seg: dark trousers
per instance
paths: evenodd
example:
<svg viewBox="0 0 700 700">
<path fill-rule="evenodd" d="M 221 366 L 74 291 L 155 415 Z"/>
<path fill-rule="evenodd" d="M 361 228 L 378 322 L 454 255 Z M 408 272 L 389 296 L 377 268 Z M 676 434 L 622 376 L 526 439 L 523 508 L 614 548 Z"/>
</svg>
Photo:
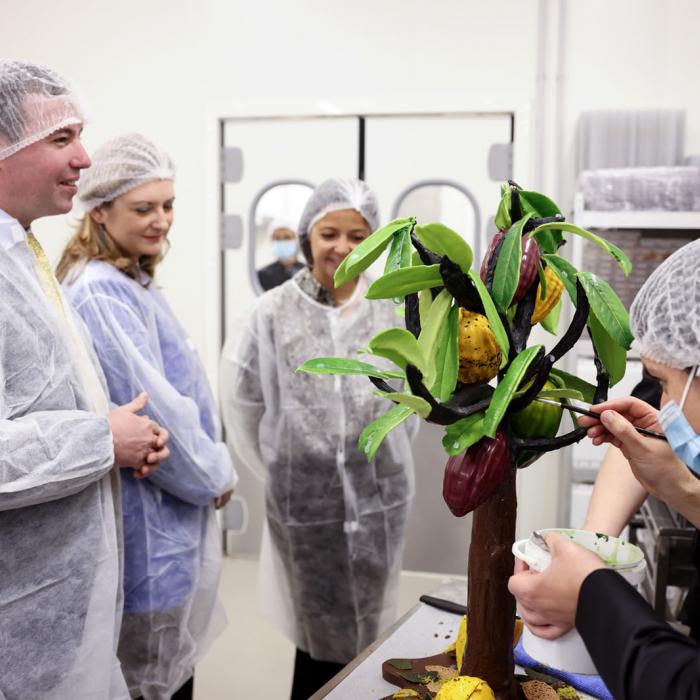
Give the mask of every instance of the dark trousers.
<svg viewBox="0 0 700 700">
<path fill-rule="evenodd" d="M 315 660 L 308 653 L 297 648 L 296 652 L 293 681 L 290 700 L 306 700 L 310 697 L 343 668 L 344 664 L 333 662 Z"/>
<path fill-rule="evenodd" d="M 194 685 L 192 676 L 189 680 L 185 682 L 183 686 L 179 689 L 171 696 L 171 700 L 192 700 L 193 696 L 193 689 Z M 135 700 L 144 700 L 140 697 Z"/>
</svg>

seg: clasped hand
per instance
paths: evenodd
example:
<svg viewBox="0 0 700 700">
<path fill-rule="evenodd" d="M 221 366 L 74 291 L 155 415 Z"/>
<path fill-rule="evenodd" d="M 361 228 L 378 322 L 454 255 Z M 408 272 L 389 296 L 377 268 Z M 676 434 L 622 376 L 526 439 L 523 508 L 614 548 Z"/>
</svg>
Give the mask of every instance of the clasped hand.
<svg viewBox="0 0 700 700">
<path fill-rule="evenodd" d="M 112 431 L 114 446 L 115 462 L 119 467 L 134 469 L 133 477 L 138 479 L 145 478 L 159 467 L 160 463 L 169 456 L 170 452 L 166 445 L 169 438 L 169 432 L 147 416 L 137 414 L 145 408 L 148 401 L 148 394 L 142 393 L 136 399 L 109 412 L 107 416 Z"/>
</svg>

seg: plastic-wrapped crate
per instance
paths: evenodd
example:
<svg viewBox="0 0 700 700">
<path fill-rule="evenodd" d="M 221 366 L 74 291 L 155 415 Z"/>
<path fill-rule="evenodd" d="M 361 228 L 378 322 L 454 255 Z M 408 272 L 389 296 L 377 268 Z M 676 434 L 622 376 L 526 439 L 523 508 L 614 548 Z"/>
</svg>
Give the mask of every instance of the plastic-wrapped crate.
<svg viewBox="0 0 700 700">
<path fill-rule="evenodd" d="M 700 168 L 693 166 L 669 167 L 619 168 L 582 171 L 580 178 L 580 188 L 584 195 L 584 205 L 587 210 L 609 211 L 634 210 L 700 211 Z"/>
<path fill-rule="evenodd" d="M 613 286 L 624 305 L 628 309 L 640 288 L 656 267 L 680 247 L 696 237 L 693 231 L 664 231 L 646 230 L 642 232 L 637 230 L 596 230 L 597 234 L 619 247 L 629 256 L 632 263 L 632 270 L 627 278 L 609 254 L 594 244 L 584 242 L 582 268 L 593 271 Z"/>
</svg>

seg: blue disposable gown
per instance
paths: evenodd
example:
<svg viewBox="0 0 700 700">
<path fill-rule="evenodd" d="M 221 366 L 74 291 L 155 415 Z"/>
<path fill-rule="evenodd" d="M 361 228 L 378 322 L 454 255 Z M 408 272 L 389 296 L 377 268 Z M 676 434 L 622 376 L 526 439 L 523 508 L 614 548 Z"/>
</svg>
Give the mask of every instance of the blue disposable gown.
<svg viewBox="0 0 700 700">
<path fill-rule="evenodd" d="M 114 465 L 113 442 L 108 420 L 95 411 L 107 412 L 108 404 L 97 361 L 65 299 L 63 313 L 47 298 L 37 276 L 36 260 L 27 244 L 24 228 L 14 219 L 0 210 L 0 480 L 0 700 L 71 700 L 75 698 L 129 698 L 116 655 L 121 605 L 119 474 Z"/>
<path fill-rule="evenodd" d="M 213 615 L 221 563 L 221 544 L 213 504 L 214 499 L 233 487 L 236 478 L 226 446 L 220 441 L 217 416 L 203 367 L 187 335 L 154 283 L 145 287 L 106 262 L 91 261 L 71 273 L 63 285 L 69 299 L 87 325 L 107 381 L 111 400 L 119 405 L 146 391 L 150 398 L 145 412 L 170 431 L 170 456 L 148 479 L 136 480 L 127 472 L 122 479 L 124 522 L 124 616 L 118 653 L 130 691 L 149 700 L 165 700 L 188 679 L 217 627 L 223 626 L 222 615 Z"/>
<path fill-rule="evenodd" d="M 362 428 L 391 409 L 391 403 L 374 395 L 374 387 L 366 377 L 316 376 L 294 372 L 305 360 L 322 356 L 353 357 L 367 361 L 367 356 L 356 354 L 378 331 L 400 323 L 391 302 L 370 302 L 364 298 L 368 283 L 361 278 L 351 299 L 336 308 L 321 304 L 303 291 L 298 282 L 303 272 L 258 298 L 247 319 L 233 328 L 224 348 L 220 387 L 227 434 L 238 458 L 266 478 L 267 529 L 263 541 L 260 579 L 261 601 L 283 632 L 299 647 L 316 659 L 347 663 L 394 621 L 405 527 L 414 484 L 413 463 L 410 440 L 414 425 L 404 423 L 390 433 L 372 461 L 359 451 L 358 441 Z"/>
</svg>

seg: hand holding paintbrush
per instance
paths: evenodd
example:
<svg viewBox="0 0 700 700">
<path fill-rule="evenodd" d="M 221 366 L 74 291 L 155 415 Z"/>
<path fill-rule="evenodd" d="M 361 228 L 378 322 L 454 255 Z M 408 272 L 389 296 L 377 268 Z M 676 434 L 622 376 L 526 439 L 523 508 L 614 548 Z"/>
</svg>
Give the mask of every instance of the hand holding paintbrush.
<svg viewBox="0 0 700 700">
<path fill-rule="evenodd" d="M 596 446 L 608 441 L 619 447 L 612 439 L 606 439 L 604 421 L 600 415 L 606 410 L 615 410 L 620 411 L 624 410 L 620 402 L 627 402 L 627 399 L 614 400 L 593 406 L 588 410 L 573 402 L 564 403 L 554 400 L 542 398 L 537 398 L 538 402 L 556 405 L 586 417 L 579 419 L 579 424 L 583 427 L 589 428 L 588 435 Z M 630 399 L 634 402 L 631 413 L 621 414 L 639 434 L 666 441 L 665 435 L 659 431 L 660 427 L 657 419 L 658 411 L 644 402 L 637 399 Z M 638 400 L 643 406 L 635 406 Z M 654 430 L 643 423 L 654 427 Z M 607 433 L 613 438 L 612 433 Z"/>
</svg>

